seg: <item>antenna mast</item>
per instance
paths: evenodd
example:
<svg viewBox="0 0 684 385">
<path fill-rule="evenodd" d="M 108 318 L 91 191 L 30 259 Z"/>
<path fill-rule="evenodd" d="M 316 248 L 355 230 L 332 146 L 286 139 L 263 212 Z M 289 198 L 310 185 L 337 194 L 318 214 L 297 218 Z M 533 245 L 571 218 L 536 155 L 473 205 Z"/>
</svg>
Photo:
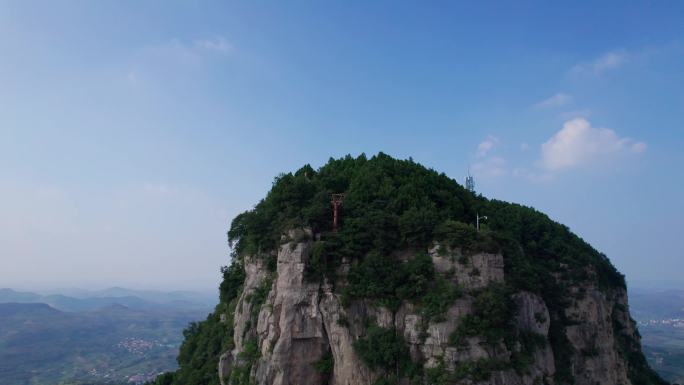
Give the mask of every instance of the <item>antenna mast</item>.
<svg viewBox="0 0 684 385">
<path fill-rule="evenodd" d="M 475 193 L 475 189 L 474 180 L 470 173 L 470 167 L 468 170 L 468 174 L 465 181 L 465 186 L 467 190 L 473 193 Z"/>
</svg>

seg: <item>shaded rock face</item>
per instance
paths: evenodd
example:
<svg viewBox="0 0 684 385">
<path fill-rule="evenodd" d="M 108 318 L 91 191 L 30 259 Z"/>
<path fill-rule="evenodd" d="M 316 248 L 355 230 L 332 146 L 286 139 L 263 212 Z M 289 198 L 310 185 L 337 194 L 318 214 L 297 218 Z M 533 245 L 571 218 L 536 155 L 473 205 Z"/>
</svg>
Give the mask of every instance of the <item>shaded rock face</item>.
<svg viewBox="0 0 684 385">
<path fill-rule="evenodd" d="M 567 327 L 566 333 L 577 354 L 572 357 L 573 371 L 578 385 L 609 384 L 630 384 L 626 368 L 622 359 L 615 348 L 616 340 L 611 320 L 615 319 L 626 327 L 626 332 L 632 335 L 636 335 L 634 326 L 627 314 L 613 314 L 613 312 L 619 313 L 615 305 L 626 308 L 627 304 L 626 292 L 622 291 L 617 294 L 615 298 L 606 298 L 605 294 L 593 288 L 584 293 L 580 298 L 575 298 L 571 306 L 566 309 L 566 314 L 570 320 L 577 324 Z"/>
<path fill-rule="evenodd" d="M 453 373 L 460 364 L 486 360 L 508 361 L 514 353 L 502 343 L 490 345 L 482 337 L 468 337 L 464 344 L 453 346 L 449 343 L 449 337 L 467 315 L 473 313 L 473 297 L 469 293 L 504 281 L 504 261 L 502 255 L 482 253 L 463 258 L 457 250 L 440 255 L 436 246 L 427 251 L 432 258 L 435 271 L 462 287 L 466 293 L 451 304 L 442 322 L 427 322 L 413 304 L 404 302 L 395 313 L 366 300 L 355 300 L 343 307 L 339 294 L 334 292 L 330 283 L 308 282 L 305 278 L 305 266 L 312 249 L 312 233 L 300 230 L 290 232 L 277 253 L 277 270 L 270 273 L 260 258 L 245 258 L 246 278 L 234 318 L 234 349 L 222 355 L 219 364 L 219 376 L 223 385 L 231 384 L 231 375 L 237 368 L 248 369 L 250 382 L 271 385 L 371 385 L 381 377 L 381 373 L 366 366 L 354 349 L 354 342 L 366 335 L 369 321 L 383 327 L 396 328 L 408 345 L 412 360 L 427 369 L 441 366 Z M 621 323 L 622 333 L 637 333 L 627 311 L 626 293 L 620 292 L 610 298 L 596 288 L 577 287 L 570 290 L 583 293 L 573 297 L 565 315 L 574 323 L 564 331 L 574 350 L 570 361 L 577 385 L 634 385 L 628 379 L 626 365 L 618 352 L 613 323 Z M 453 384 L 530 385 L 553 384 L 556 371 L 554 353 L 548 339 L 551 319 L 547 306 L 537 294 L 520 292 L 512 296 L 516 307 L 515 324 L 519 330 L 544 337 L 525 370 L 493 370 L 486 380 L 476 381 L 467 378 L 448 382 Z M 255 341 L 260 356 L 249 362 L 245 357 L 248 341 Z M 262 285 L 270 285 L 264 303 L 254 304 L 253 297 Z M 332 367 L 322 371 L 315 368 L 325 357 L 332 357 Z M 345 272 L 349 266 L 344 262 L 339 271 Z M 339 288 L 346 283 L 342 280 L 334 285 Z M 409 384 L 408 379 L 401 379 L 400 384 Z"/>
<path fill-rule="evenodd" d="M 320 359 L 328 349 L 328 340 L 319 306 L 320 297 L 318 284 L 312 284 L 304 282 L 304 267 L 310 248 L 310 243 L 289 243 L 282 245 L 278 253 L 277 274 L 265 305 L 261 309 L 256 327 L 261 355 L 253 370 L 256 383 L 280 385 L 307 383 L 316 384 L 322 382 L 323 376 L 315 370 L 313 364 Z"/>
</svg>

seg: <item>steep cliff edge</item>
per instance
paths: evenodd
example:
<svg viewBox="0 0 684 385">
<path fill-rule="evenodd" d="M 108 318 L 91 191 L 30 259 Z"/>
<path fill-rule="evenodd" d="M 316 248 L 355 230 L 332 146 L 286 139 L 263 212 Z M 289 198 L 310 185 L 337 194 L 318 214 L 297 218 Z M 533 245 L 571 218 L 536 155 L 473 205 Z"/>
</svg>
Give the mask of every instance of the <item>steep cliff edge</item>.
<svg viewBox="0 0 684 385">
<path fill-rule="evenodd" d="M 234 251 L 232 265 L 224 270 L 220 304 L 207 320 L 189 327 L 179 358 L 180 370 L 157 378 L 156 384 L 321 384 L 337 385 L 424 384 L 522 384 L 632 385 L 665 384 L 648 366 L 641 352 L 639 336 L 629 314 L 624 279 L 605 257 L 568 230 L 532 209 L 474 195 L 447 177 L 409 161 L 400 161 L 381 154 L 370 159 L 348 157 L 332 161 L 317 171 L 307 166 L 292 174 L 280 175 L 265 200 L 233 221 L 229 235 Z M 346 192 L 339 231 L 331 229 L 330 193 Z M 490 217 L 479 232 L 471 225 L 477 213 Z"/>
</svg>

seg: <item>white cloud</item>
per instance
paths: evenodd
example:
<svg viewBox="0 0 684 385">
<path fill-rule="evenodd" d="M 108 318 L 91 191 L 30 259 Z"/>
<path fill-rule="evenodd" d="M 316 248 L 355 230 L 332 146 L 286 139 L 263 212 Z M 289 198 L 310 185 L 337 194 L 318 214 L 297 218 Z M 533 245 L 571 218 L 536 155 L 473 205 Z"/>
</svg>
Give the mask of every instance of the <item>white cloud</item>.
<svg viewBox="0 0 684 385">
<path fill-rule="evenodd" d="M 542 109 L 556 108 L 564 106 L 572 102 L 573 98 L 571 95 L 563 93 L 558 93 L 546 99 L 535 104 L 535 108 Z"/>
<path fill-rule="evenodd" d="M 520 144 L 520 150 L 526 152 L 524 151 L 528 151 L 530 149 L 530 145 L 526 142 L 524 142 Z"/>
<path fill-rule="evenodd" d="M 521 167 L 513 169 L 512 174 L 514 176 L 526 179 L 535 182 L 548 182 L 554 180 L 555 174 L 551 172 L 535 169 L 531 170 L 525 167 Z"/>
<path fill-rule="evenodd" d="M 643 153 L 646 149 L 646 144 L 642 142 L 636 142 L 629 138 L 621 138 L 612 129 L 592 127 L 589 121 L 583 118 L 575 118 L 564 123 L 563 128 L 541 146 L 541 166 L 548 171 L 555 171 L 590 164 L 605 158 L 627 153 Z"/>
<path fill-rule="evenodd" d="M 501 176 L 507 174 L 507 164 L 504 158 L 498 157 L 490 157 L 472 165 L 472 171 L 475 176 L 486 177 L 496 177 Z"/>
<path fill-rule="evenodd" d="M 628 59 L 628 54 L 624 51 L 614 52 L 616 51 L 606 53 L 592 61 L 578 64 L 572 68 L 571 72 L 576 74 L 589 73 L 596 75 L 600 75 L 606 71 L 618 68 L 624 64 Z"/>
<path fill-rule="evenodd" d="M 219 37 L 212 39 L 207 39 L 195 41 L 195 47 L 206 51 L 214 52 L 222 54 L 227 54 L 232 53 L 235 49 L 234 45 L 224 37 Z"/>
<path fill-rule="evenodd" d="M 620 67 L 626 60 L 626 54 L 622 53 L 610 52 L 598 58 L 593 64 L 593 68 L 595 72 L 601 72 L 612 69 Z"/>
<path fill-rule="evenodd" d="M 121 76 L 127 86 L 133 88 L 136 96 L 144 95 L 148 98 L 158 92 L 166 96 L 179 91 L 186 92 L 190 90 L 198 90 L 198 84 L 209 84 L 210 77 L 213 73 L 211 64 L 218 60 L 230 60 L 234 58 L 235 49 L 227 39 L 221 37 L 194 41 L 173 39 L 141 47 L 131 58 L 127 70 Z"/>
<path fill-rule="evenodd" d="M 475 177 L 498 177 L 508 173 L 506 159 L 491 153 L 498 147 L 500 141 L 498 137 L 490 134 L 483 141 L 478 144 L 475 156 L 477 158 L 477 162 L 473 164 L 470 169 Z"/>
<path fill-rule="evenodd" d="M 637 154 L 639 154 L 645 152 L 647 148 L 647 146 L 645 143 L 641 142 L 636 142 L 631 145 L 631 151 Z"/>
<path fill-rule="evenodd" d="M 477 157 L 483 157 L 487 155 L 489 151 L 490 151 L 499 143 L 499 139 L 496 137 L 492 135 L 488 135 L 486 139 L 479 144 L 477 150 Z"/>
</svg>

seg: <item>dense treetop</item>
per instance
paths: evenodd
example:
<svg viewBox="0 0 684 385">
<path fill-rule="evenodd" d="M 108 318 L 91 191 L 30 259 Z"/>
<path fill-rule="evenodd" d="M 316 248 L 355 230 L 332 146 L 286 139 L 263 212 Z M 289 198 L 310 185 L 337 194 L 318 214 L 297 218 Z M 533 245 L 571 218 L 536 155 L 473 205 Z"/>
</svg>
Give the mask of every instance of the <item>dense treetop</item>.
<svg viewBox="0 0 684 385">
<path fill-rule="evenodd" d="M 325 255 L 328 262 L 340 256 L 362 259 L 369 254 L 388 254 L 394 251 L 409 248 L 423 248 L 437 240 L 489 250 L 493 248 L 503 252 L 506 259 L 507 275 L 524 289 L 543 290 L 545 272 L 559 272 L 571 279 L 596 279 L 603 288 L 624 287 L 624 279 L 604 256 L 563 226 L 551 220 L 545 215 L 531 208 L 496 200 L 490 200 L 470 192 L 449 177 L 409 160 L 398 160 L 381 153 L 369 159 L 365 155 L 333 159 L 317 170 L 307 165 L 293 173 L 282 174 L 275 179 L 271 191 L 254 208 L 239 215 L 233 221 L 227 236 L 237 256 L 264 253 L 275 249 L 286 230 L 297 227 L 310 227 L 316 232 L 321 232 L 327 241 Z M 345 193 L 339 232 L 332 234 L 332 207 L 330 201 L 332 193 Z M 473 228 L 477 214 L 489 216 L 479 236 Z"/>
</svg>

